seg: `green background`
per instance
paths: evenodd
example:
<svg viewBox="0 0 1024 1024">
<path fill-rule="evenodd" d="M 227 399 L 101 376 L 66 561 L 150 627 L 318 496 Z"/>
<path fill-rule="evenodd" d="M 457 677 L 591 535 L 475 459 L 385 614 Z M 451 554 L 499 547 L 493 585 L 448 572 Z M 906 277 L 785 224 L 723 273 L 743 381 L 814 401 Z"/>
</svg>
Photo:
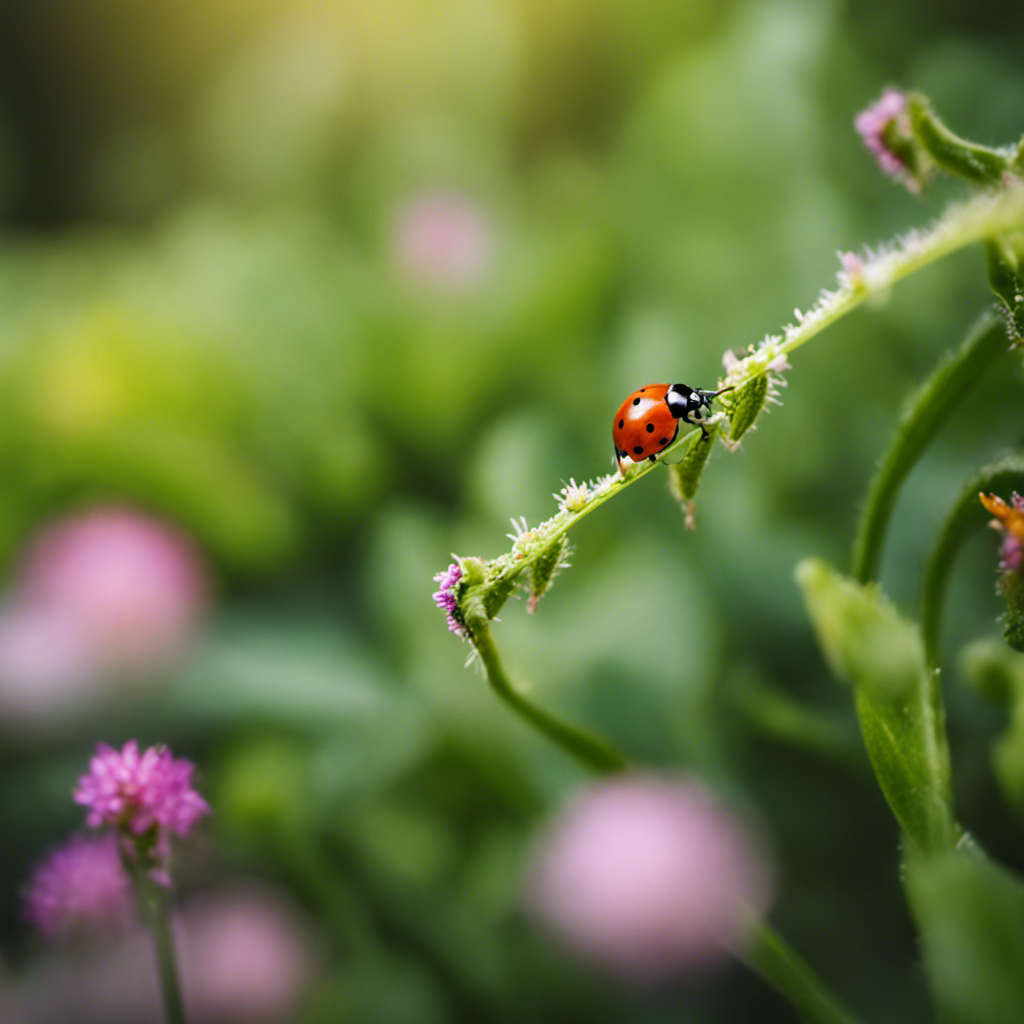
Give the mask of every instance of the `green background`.
<svg viewBox="0 0 1024 1024">
<path fill-rule="evenodd" d="M 951 128 L 987 144 L 1011 143 L 1024 131 L 1024 14 L 1001 3 L 538 0 L 336 0 L 324 3 L 71 0 L 6 5 L 0 115 L 0 563 L 9 569 L 40 522 L 90 503 L 125 500 L 174 520 L 194 535 L 213 565 L 218 590 L 206 637 L 157 694 L 64 728 L 0 729 L 1 953 L 17 979 L 47 954 L 21 923 L 18 888 L 35 858 L 80 821 L 66 794 L 96 741 L 165 741 L 201 765 L 201 786 L 215 805 L 211 842 L 183 888 L 254 873 L 284 888 L 305 911 L 323 963 L 301 1021 L 791 1021 L 790 1010 L 737 967 L 674 992 L 638 994 L 590 977 L 534 932 L 517 907 L 520 876 L 531 833 L 584 776 L 497 704 L 429 597 L 451 551 L 491 558 L 506 550 L 509 516 L 535 523 L 556 511 L 552 490 L 611 470 L 610 415 L 633 388 L 660 379 L 713 387 L 724 350 L 760 341 L 835 282 L 837 251 L 872 246 L 933 218 L 959 189 L 941 185 L 921 201 L 882 177 L 851 127 L 854 114 L 892 83 L 924 90 Z M 882 307 L 862 309 L 797 352 L 783 397 L 733 455 L 715 452 L 697 498 L 698 531 L 690 532 L 656 472 L 575 529 L 573 564 L 531 617 L 513 600 L 494 631 L 511 671 L 542 702 L 593 726 L 649 765 L 698 772 L 758 818 L 775 857 L 779 893 L 772 921 L 867 1019 L 930 1019 L 898 873 L 898 837 L 858 742 L 847 690 L 828 677 L 791 575 L 798 558 L 817 554 L 845 567 L 859 501 L 907 391 L 989 305 L 982 252 L 970 249 L 902 284 Z M 1018 382 L 1004 367 L 949 411 L 949 426 L 907 482 L 884 556 L 883 584 L 913 614 L 926 551 L 963 478 L 1023 436 Z M 954 653 L 965 640 L 997 632 L 993 535 L 966 549 L 947 609 L 947 684 L 959 816 L 991 851 L 1019 869 L 1022 831 L 995 784 L 987 757 L 1002 714 L 961 685 Z M 418 195 L 457 195 L 479 213 L 488 244 L 478 279 L 459 289 L 411 284 L 395 263 L 395 220 Z"/>
</svg>

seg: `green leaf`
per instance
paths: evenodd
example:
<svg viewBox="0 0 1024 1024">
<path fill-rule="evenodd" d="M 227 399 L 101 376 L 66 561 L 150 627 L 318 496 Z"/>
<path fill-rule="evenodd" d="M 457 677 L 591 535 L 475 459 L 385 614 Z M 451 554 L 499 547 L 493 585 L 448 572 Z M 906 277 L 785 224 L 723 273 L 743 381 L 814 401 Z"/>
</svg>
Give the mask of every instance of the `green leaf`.
<svg viewBox="0 0 1024 1024">
<path fill-rule="evenodd" d="M 1024 1021 L 1024 886 L 1020 880 L 976 851 L 952 852 L 938 858 L 910 859 L 907 866 L 906 889 L 921 932 L 925 964 L 935 1001 L 946 1024 L 992 1024 Z"/>
<path fill-rule="evenodd" d="M 949 758 L 936 675 L 926 670 L 922 643 L 916 626 L 903 618 L 877 587 L 861 585 L 835 571 L 821 560 L 807 559 L 799 564 L 796 575 L 825 656 L 836 674 L 854 684 L 856 706 L 865 745 L 882 792 L 913 847 L 929 853 L 948 849 L 956 842 L 957 830 L 952 814 Z"/>
</svg>

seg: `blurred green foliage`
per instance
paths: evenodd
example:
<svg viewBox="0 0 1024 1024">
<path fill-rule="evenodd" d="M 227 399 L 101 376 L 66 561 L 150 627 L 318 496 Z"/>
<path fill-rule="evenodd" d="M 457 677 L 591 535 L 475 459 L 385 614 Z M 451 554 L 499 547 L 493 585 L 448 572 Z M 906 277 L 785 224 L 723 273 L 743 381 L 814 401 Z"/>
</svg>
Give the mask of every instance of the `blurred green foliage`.
<svg viewBox="0 0 1024 1024">
<path fill-rule="evenodd" d="M 520 863 L 540 816 L 581 782 L 580 773 L 497 705 L 430 601 L 431 579 L 453 551 L 490 557 L 504 550 L 508 516 L 548 517 L 552 490 L 610 469 L 609 416 L 627 392 L 651 379 L 714 386 L 723 350 L 759 341 L 834 281 L 837 250 L 855 250 L 930 219 L 952 191 L 916 200 L 881 178 L 852 130 L 852 115 L 892 80 L 923 89 L 958 132 L 1000 144 L 1024 130 L 1024 12 L 998 4 L 784 0 L 636 4 L 618 0 L 339 0 L 318 4 L 74 0 L 7 7 L 0 120 L 0 561 L 15 573 L 20 549 L 45 520 L 89 503 L 132 502 L 184 525 L 208 553 L 220 588 L 208 636 L 159 691 L 66 729 L 2 730 L 2 953 L 17 975 L 41 955 L 18 919 L 17 888 L 32 860 L 78 821 L 66 794 L 95 741 L 164 740 L 198 760 L 217 815 L 191 885 L 248 870 L 280 883 L 310 912 L 326 962 L 303 1021 L 629 1021 L 694 1020 L 790 1020 L 777 998 L 737 971 L 676 993 L 628 994 L 591 979 L 531 932 L 516 910 Z M 716 451 L 699 494 L 694 534 L 653 474 L 575 529 L 573 563 L 532 617 L 511 601 L 499 630 L 511 673 L 531 682 L 534 697 L 605 732 L 640 762 L 699 771 L 757 811 L 774 841 L 781 897 L 773 918 L 850 1004 L 871 1019 L 928 1020 L 916 949 L 896 879 L 897 836 L 851 733 L 849 697 L 822 665 L 791 572 L 807 554 L 845 565 L 858 502 L 907 391 L 988 305 L 983 254 L 968 251 L 906 282 L 884 308 L 861 311 L 797 353 L 784 400 L 730 458 Z M 986 378 L 912 474 L 895 516 L 882 573 L 887 592 L 913 610 L 925 556 L 962 477 L 1023 437 L 1017 378 Z M 988 752 L 1004 718 L 947 672 L 959 816 L 992 852 L 1020 863 L 1021 830 L 999 795 Z M 947 650 L 995 629 L 994 538 L 968 548 L 952 578 Z M 422 197 L 454 205 L 462 236 L 446 220 L 417 271 L 402 234 Z M 951 869 L 914 882 L 929 908 L 947 883 L 963 889 L 962 917 L 995 915 L 998 896 Z M 941 973 L 956 946 L 938 931 L 925 942 L 929 969 Z M 799 701 L 816 725 L 778 713 Z"/>
</svg>

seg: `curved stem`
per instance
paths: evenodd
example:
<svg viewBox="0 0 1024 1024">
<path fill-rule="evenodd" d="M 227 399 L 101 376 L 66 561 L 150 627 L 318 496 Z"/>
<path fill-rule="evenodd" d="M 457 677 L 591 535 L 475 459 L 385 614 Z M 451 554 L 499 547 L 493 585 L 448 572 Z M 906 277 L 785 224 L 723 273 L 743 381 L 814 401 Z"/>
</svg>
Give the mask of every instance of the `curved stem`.
<svg viewBox="0 0 1024 1024">
<path fill-rule="evenodd" d="M 805 1024 L 857 1024 L 857 1018 L 848 1011 L 828 989 L 802 957 L 767 923 L 758 921 L 753 930 L 749 947 L 743 953 L 744 962 L 768 984 L 789 1001 Z"/>
<path fill-rule="evenodd" d="M 966 483 L 946 519 L 927 562 L 922 593 L 922 629 L 926 661 L 930 669 L 937 668 L 940 658 L 939 646 L 942 606 L 955 554 L 970 533 L 983 526 L 990 517 L 978 501 L 978 494 L 982 491 L 997 492 L 1020 486 L 1024 478 L 1024 455 L 1011 455 L 983 469 Z"/>
<path fill-rule="evenodd" d="M 498 696 L 522 718 L 590 770 L 602 773 L 610 773 L 623 770 L 629 766 L 626 758 L 606 741 L 562 719 L 532 702 L 516 688 L 506 674 L 486 620 L 481 617 L 472 622 L 473 641 L 482 661 L 489 683 Z"/>
<path fill-rule="evenodd" d="M 958 351 L 944 360 L 911 398 L 907 404 L 899 426 L 870 485 L 854 543 L 851 574 L 863 584 L 877 577 L 882 548 L 897 495 L 905 479 L 954 407 L 989 364 L 1009 349 L 1001 320 L 988 315 L 975 327 Z"/>
</svg>

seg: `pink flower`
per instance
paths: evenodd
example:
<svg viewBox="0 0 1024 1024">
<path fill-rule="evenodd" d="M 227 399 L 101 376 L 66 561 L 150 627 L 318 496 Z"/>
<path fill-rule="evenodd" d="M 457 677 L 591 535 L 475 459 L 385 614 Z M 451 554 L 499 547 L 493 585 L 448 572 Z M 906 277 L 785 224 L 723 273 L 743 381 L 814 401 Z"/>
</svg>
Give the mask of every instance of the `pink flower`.
<svg viewBox="0 0 1024 1024">
<path fill-rule="evenodd" d="M 412 284 L 449 292 L 466 290 L 479 284 L 486 274 L 490 261 L 492 240 L 490 226 L 479 206 L 466 195 L 456 192 L 426 192 L 408 200 L 395 217 L 392 242 L 394 257 L 400 272 Z"/>
<path fill-rule="evenodd" d="M 527 879 L 526 903 L 538 920 L 576 952 L 626 978 L 641 982 L 653 982 L 714 965 L 743 943 L 751 916 L 762 913 L 768 902 L 767 872 L 746 829 L 697 782 L 637 775 L 600 783 L 585 791 L 563 810 L 539 841 Z"/>
<path fill-rule="evenodd" d="M 16 723 L 19 727 L 56 718 L 67 718 L 96 700 L 103 693 L 103 680 L 95 663 L 92 645 L 78 622 L 55 609 L 31 604 L 12 604 L 0 610 L 0 717 Z"/>
<path fill-rule="evenodd" d="M 75 836 L 65 845 L 52 851 L 37 865 L 23 894 L 25 915 L 46 937 L 55 937 L 84 929 L 96 929 L 125 926 L 130 919 L 131 901 L 129 881 L 123 868 L 114 834 L 96 837 Z"/>
<path fill-rule="evenodd" d="M 462 578 L 463 571 L 459 563 L 452 563 L 444 572 L 437 574 L 433 577 L 438 584 L 440 589 L 432 595 L 436 605 L 442 610 L 446 612 L 448 629 L 464 640 L 469 640 L 469 632 L 464 623 L 459 607 L 456 589 Z"/>
<path fill-rule="evenodd" d="M 226 890 L 214 890 L 189 900 L 174 920 L 187 1020 L 192 1024 L 284 1024 L 301 1019 L 301 1001 L 315 979 L 319 964 L 309 923 L 284 894 L 256 882 L 244 882 Z M 24 1011 L 26 1024 L 166 1024 L 150 940 L 139 925 L 110 941 L 70 950 L 59 947 L 48 950 L 20 980 L 19 1002 Z M 3 1011 L 3 981 L 0 977 L 0 1022 L 12 1024 Z"/>
<path fill-rule="evenodd" d="M 923 181 L 917 170 L 908 164 L 906 153 L 913 141 L 913 137 L 905 94 L 888 88 L 879 99 L 856 116 L 854 124 L 865 145 L 874 155 L 883 171 L 915 194 L 921 192 Z"/>
<path fill-rule="evenodd" d="M 108 670 L 138 672 L 158 669 L 190 642 L 207 601 L 209 582 L 206 566 L 192 541 L 170 525 L 128 508 L 108 507 L 71 516 L 46 529 L 30 547 L 23 561 L 21 588 L 29 603 L 60 612 L 66 619 L 75 621 L 89 638 L 99 660 Z"/>
<path fill-rule="evenodd" d="M 194 901 L 181 915 L 183 982 L 191 1019 L 198 1021 L 236 1021 L 251 1024 L 291 1020 L 295 1018 L 298 1003 L 314 973 L 314 958 L 304 924 L 294 907 L 266 887 L 252 883 Z"/>
<path fill-rule="evenodd" d="M 181 837 L 187 836 L 199 818 L 210 812 L 209 805 L 192 787 L 193 764 L 185 759 L 175 759 L 166 746 L 150 747 L 140 754 L 136 740 L 131 740 L 119 751 L 100 742 L 90 764 L 90 771 L 80 778 L 73 799 L 88 808 L 87 823 L 91 826 L 111 825 L 137 836 L 156 825 L 162 833 L 174 833 Z"/>
</svg>

